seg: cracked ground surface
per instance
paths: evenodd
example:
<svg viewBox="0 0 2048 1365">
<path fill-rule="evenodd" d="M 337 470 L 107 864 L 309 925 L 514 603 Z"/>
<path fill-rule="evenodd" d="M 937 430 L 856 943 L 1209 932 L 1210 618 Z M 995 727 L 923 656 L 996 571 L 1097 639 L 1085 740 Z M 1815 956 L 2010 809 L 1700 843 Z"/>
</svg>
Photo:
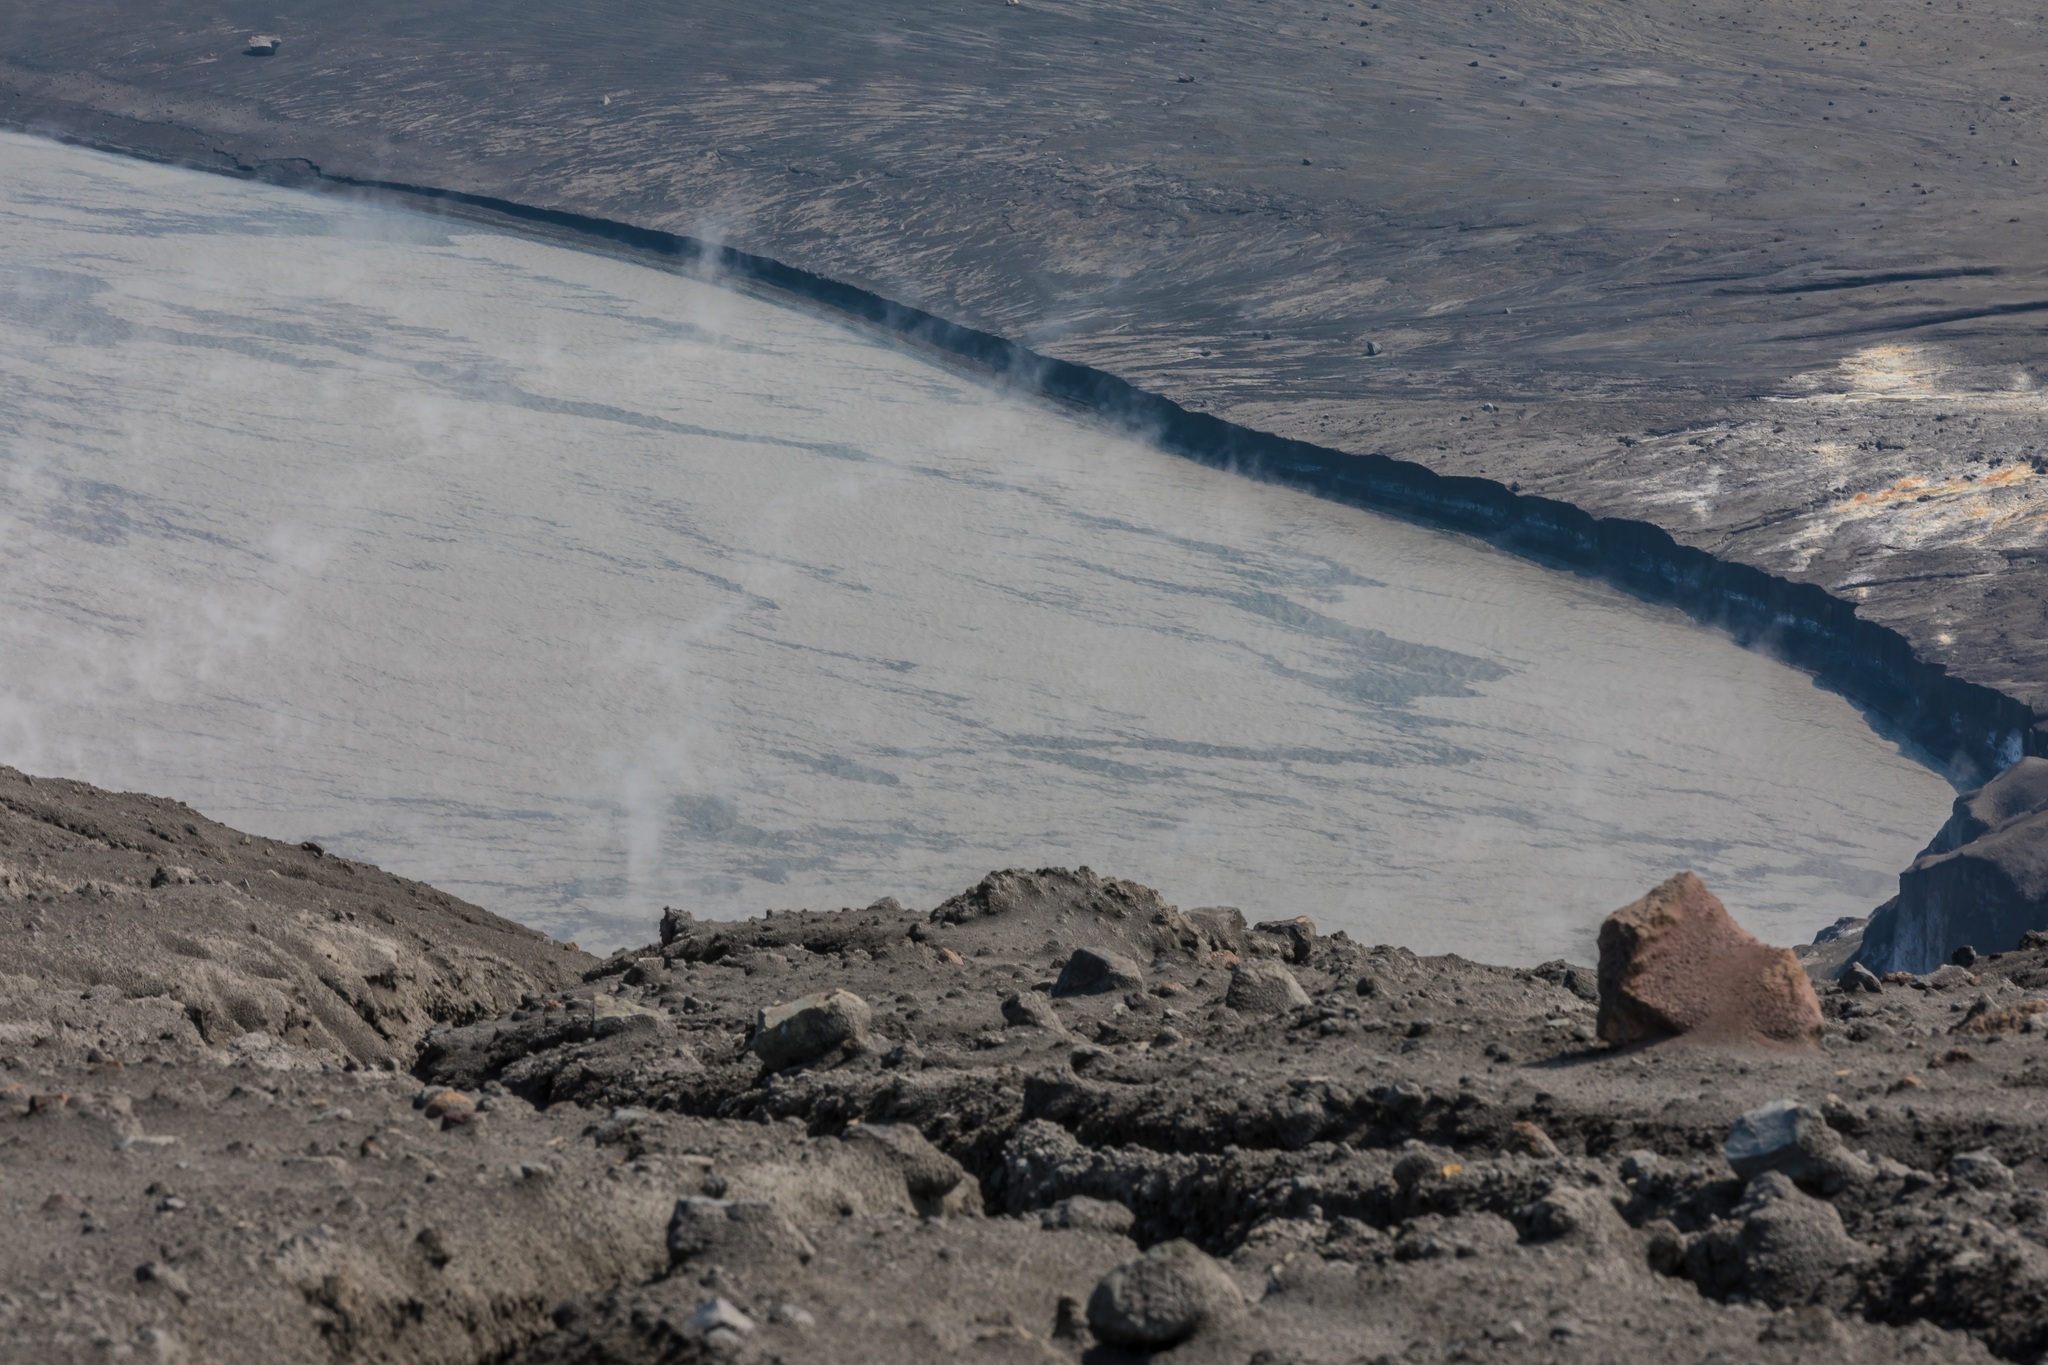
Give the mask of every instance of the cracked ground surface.
<svg viewBox="0 0 2048 1365">
<path fill-rule="evenodd" d="M 1230 1361 L 1754 1359 L 2036 1360 L 2048 1342 L 2048 1172 L 2041 1159 L 2048 1068 L 2037 1029 L 2048 951 L 2037 946 L 1854 994 L 1823 987 L 1826 1040 L 1810 1052 L 1684 1044 L 1614 1049 L 1594 1040 L 1592 971 L 1563 962 L 1508 968 L 1322 936 L 1281 907 L 1179 910 L 1147 888 L 1082 871 L 999 872 L 933 910 L 787 911 L 732 923 L 668 915 L 661 942 L 599 962 L 372 868 L 237 834 L 169 802 L 6 773 L 0 1152 L 11 1237 L 0 1256 L 0 1340 L 22 1358 L 247 1361 L 1114 1360 L 1142 1358 L 1090 1326 L 1096 1283 L 1141 1250 L 1185 1239 L 1221 1265 L 1230 1304 L 1161 1358 Z M 1736 1178 L 1721 1145 L 1741 1114 L 1788 1097 L 1824 1116 L 1842 1174 Z M 867 1003 L 865 1027 L 774 1071 L 749 1047 L 760 1009 L 834 988 Z M 1233 987 L 1232 961 L 1294 977 L 1300 997 Z M 1090 951 L 1121 974 L 1085 994 L 1057 984 Z"/>
</svg>

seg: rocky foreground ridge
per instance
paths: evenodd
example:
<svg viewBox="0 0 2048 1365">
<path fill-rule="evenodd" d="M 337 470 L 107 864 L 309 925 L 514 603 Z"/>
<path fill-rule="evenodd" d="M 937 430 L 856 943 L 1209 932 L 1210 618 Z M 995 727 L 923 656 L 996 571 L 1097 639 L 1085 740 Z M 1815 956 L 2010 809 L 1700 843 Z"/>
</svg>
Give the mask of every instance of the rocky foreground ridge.
<svg viewBox="0 0 2048 1365">
<path fill-rule="evenodd" d="M 1627 960 L 1501 968 L 1320 934 L 1290 906 L 1178 909 L 1147 888 L 1080 870 L 1002 871 L 927 913 L 894 904 L 713 923 L 670 911 L 654 944 L 600 962 L 420 886 L 317 851 L 239 835 L 174 803 L 0 771 L 0 1211 L 0 1358 L 15 1360 L 538 1362 L 1011 1360 L 1301 1362 L 1480 1360 L 2039 1360 L 2048 1349 L 2048 939 L 1919 976 L 1784 977 L 1780 951 L 1742 948 L 1782 1044 L 1687 1020 L 1684 934 L 1724 935 L 1706 889 L 1681 877 L 1628 910 Z"/>
</svg>

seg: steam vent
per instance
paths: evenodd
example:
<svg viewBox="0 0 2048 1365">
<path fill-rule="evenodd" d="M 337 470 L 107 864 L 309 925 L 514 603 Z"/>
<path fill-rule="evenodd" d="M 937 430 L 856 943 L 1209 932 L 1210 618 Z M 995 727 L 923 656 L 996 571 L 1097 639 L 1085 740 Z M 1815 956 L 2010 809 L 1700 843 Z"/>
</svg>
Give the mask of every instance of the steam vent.
<svg viewBox="0 0 2048 1365">
<path fill-rule="evenodd" d="M 1520 7 L 942 5 L 347 6 L 224 15 L 185 0 L 0 3 L 0 1202 L 0 1361 L 249 1365 L 1346 1364 L 1453 1361 L 2026 1362 L 2048 1354 L 2048 699 L 2046 17 L 2021 5 L 1713 13 L 1663 0 Z"/>
</svg>

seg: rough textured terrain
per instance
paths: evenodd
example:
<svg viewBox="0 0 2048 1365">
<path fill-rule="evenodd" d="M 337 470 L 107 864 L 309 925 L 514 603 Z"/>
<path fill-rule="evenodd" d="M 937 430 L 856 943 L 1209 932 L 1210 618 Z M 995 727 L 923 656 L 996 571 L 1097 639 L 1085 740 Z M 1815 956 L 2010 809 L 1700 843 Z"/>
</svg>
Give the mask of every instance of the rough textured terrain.
<svg viewBox="0 0 2048 1365">
<path fill-rule="evenodd" d="M 1001 872 L 932 910 L 789 911 L 732 923 L 666 913 L 657 943 L 598 962 L 376 870 L 237 835 L 174 804 L 4 773 L 0 1114 L 0 1356 L 41 1361 L 1037 1361 L 1806 1360 L 2038 1360 L 2048 1345 L 2047 942 L 1917 978 L 1821 985 L 1824 1039 L 1806 1050 L 1687 1042 L 1616 1048 L 1596 1041 L 1591 966 L 1496 967 L 1323 936 L 1285 907 L 1177 909 L 1147 888 L 1081 871 Z M 398 1002 L 337 1016 L 322 995 L 383 1001 Z M 357 933 L 377 938 L 388 958 L 348 951 Z"/>
<path fill-rule="evenodd" d="M 1283 904 L 1183 914 L 1146 889 L 1080 872 L 1002 873 L 946 905 L 664 924 L 663 942 L 600 964 L 374 869 L 225 831 L 174 804 L 0 773 L 0 1206 L 0 1355 L 43 1361 L 1131 1360 L 1153 1351 L 1180 1361 L 2040 1359 L 2048 1349 L 2043 942 L 1910 977 L 1851 973 L 1820 992 L 1825 1036 L 1810 1050 L 1597 1043 L 1591 967 L 1498 968 L 1318 936 Z M 1101 368 L 1193 408 L 1345 450 L 1380 451 L 1667 527 L 1685 543 L 1835 591 L 1957 673 L 2038 707 L 2048 700 L 2040 487 L 2044 16 L 2018 1 L 1716 9 L 1676 1 L 1410 10 L 1399 4 L 828 6 L 493 4 L 0 3 L 0 120 L 226 169 L 411 181 L 717 237 Z M 1806 955 L 1832 972 L 1855 946 L 1842 936 Z"/>
<path fill-rule="evenodd" d="M 0 7 L 0 121 L 202 164 L 436 185 L 716 238 L 1092 365 L 1196 409 L 1348 451 L 1379 451 L 1663 526 L 1689 545 L 1833 590 L 1958 673 L 2038 707 L 2048 700 L 2039 426 L 2048 18 L 2020 0 L 1931 0 L 1874 10 L 1823 0 L 1729 9 L 1676 0 L 1420 7 L 1384 0 L 1082 6 L 1062 1 L 783 6 L 768 23 L 754 6 L 464 3 L 323 5 L 12 1 Z M 282 37 L 272 56 L 244 54 L 256 32 Z"/>
</svg>

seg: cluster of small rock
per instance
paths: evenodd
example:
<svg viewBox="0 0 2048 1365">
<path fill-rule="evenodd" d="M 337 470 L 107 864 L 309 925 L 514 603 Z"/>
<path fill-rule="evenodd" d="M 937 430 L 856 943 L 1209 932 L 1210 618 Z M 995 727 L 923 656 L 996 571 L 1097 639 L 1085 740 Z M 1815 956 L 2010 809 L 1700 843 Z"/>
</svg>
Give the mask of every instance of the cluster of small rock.
<svg viewBox="0 0 2048 1365">
<path fill-rule="evenodd" d="M 1321 934 L 1309 917 L 1174 907 L 1149 889 L 1082 870 L 1002 871 L 925 914 L 894 903 L 712 923 L 669 912 L 657 942 L 602 962 L 542 943 L 427 891 L 304 848 L 253 843 L 148 801 L 92 797 L 96 829 L 178 846 L 176 859 L 65 830 L 87 823 L 24 786 L 22 839 L 79 848 L 75 862 L 8 851 L 26 991 L 9 998 L 0 1058 L 0 1202 L 25 1233 L 1 1251 L 0 1354 L 54 1362 L 153 1352 L 239 1365 L 362 1359 L 637 1365 L 665 1360 L 889 1362 L 1034 1359 L 1324 1362 L 1483 1358 L 2032 1359 L 2048 1348 L 2048 1202 L 2042 1195 L 2048 939 L 1910 976 L 1858 973 L 1816 984 L 1743 934 L 1695 878 L 1677 878 L 1614 916 L 1599 964 L 1500 968 Z M 214 955 L 177 998 L 153 994 L 163 944 Z M 1702 958 L 1725 989 L 1698 991 Z M 281 898 L 255 909 L 244 881 Z"/>
</svg>

